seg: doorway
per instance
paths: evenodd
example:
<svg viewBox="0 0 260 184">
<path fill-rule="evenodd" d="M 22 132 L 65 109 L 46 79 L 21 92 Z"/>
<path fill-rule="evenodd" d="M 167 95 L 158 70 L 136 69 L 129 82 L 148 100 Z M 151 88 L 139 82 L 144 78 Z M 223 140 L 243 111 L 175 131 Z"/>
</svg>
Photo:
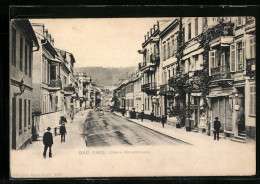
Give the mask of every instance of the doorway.
<svg viewBox="0 0 260 184">
<path fill-rule="evenodd" d="M 244 87 L 241 87 L 237 88 L 238 93 L 238 97 L 236 97 L 235 101 L 236 105 L 239 105 L 239 110 L 237 112 L 237 120 L 238 130 L 238 134 L 239 136 L 243 136 L 244 138 L 245 134 L 245 116 L 244 109 L 245 111 L 244 103 L 245 99 L 244 101 Z"/>
<path fill-rule="evenodd" d="M 12 149 L 16 149 L 16 98 L 12 98 Z"/>
</svg>

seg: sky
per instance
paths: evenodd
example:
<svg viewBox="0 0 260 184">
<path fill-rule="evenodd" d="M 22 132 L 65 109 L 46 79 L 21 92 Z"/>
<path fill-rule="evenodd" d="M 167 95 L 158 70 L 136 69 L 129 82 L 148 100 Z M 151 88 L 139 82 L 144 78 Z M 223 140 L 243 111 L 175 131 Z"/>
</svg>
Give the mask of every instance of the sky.
<svg viewBox="0 0 260 184">
<path fill-rule="evenodd" d="M 143 57 L 141 54 L 138 54 L 137 50 L 141 49 L 144 41 L 144 36 L 157 21 L 157 20 L 168 19 L 166 18 L 97 18 L 93 19 L 30 19 L 30 23 L 43 23 L 48 31 L 54 39 L 54 47 L 71 52 L 76 60 L 75 67 L 101 66 L 104 67 L 123 67 L 136 66 L 142 61 Z"/>
</svg>

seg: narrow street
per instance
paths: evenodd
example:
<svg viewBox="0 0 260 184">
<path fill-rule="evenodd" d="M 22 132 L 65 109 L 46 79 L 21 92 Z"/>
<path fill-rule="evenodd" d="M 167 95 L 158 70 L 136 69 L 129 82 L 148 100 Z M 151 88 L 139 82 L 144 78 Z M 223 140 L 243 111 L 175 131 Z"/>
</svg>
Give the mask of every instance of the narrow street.
<svg viewBox="0 0 260 184">
<path fill-rule="evenodd" d="M 82 134 L 85 139 L 88 147 L 112 146 L 124 145 L 125 146 L 130 145 L 128 146 L 147 145 L 175 145 L 184 144 L 179 140 L 171 139 L 165 136 L 154 131 L 141 126 L 132 122 L 130 122 L 123 117 L 119 117 L 115 115 L 110 112 L 104 112 L 104 116 L 99 117 L 100 111 L 91 111 L 88 116 L 85 122 L 83 129 L 84 133 Z"/>
<path fill-rule="evenodd" d="M 206 138 L 203 144 L 200 143 L 201 138 L 196 138 L 194 133 L 188 136 L 194 135 L 194 140 L 191 146 L 180 141 L 180 139 L 189 143 L 188 139 L 182 139 L 177 130 L 169 126 L 165 126 L 165 133 L 155 126 L 147 126 L 153 122 L 143 122 L 144 127 L 128 120 L 124 117 L 121 117 L 110 112 L 104 112 L 104 116 L 99 117 L 99 111 L 88 109 L 75 115 L 73 123 L 69 121 L 66 125 L 67 129 L 66 142 L 60 143 L 60 136 L 54 136 L 54 143 L 52 147 L 53 157 L 44 159 L 42 155 L 43 151 L 43 145 L 42 140 L 34 141 L 23 150 L 12 150 L 10 166 L 14 177 L 28 178 L 47 177 L 91 177 L 98 176 L 102 177 L 113 176 L 127 176 L 134 173 L 138 176 L 154 176 L 154 174 L 168 176 L 176 175 L 181 176 L 198 176 L 198 170 L 206 176 L 214 174 L 221 175 L 228 173 L 238 172 L 235 168 L 243 168 L 242 172 L 252 173 L 254 166 L 255 156 L 251 151 L 253 145 L 237 143 L 223 140 L 216 142 Z M 168 138 L 166 130 L 174 132 L 170 136 L 175 138 Z M 218 155 L 218 161 L 214 162 L 216 155 Z M 185 132 L 183 132 L 183 138 L 185 137 Z M 247 167 L 243 164 L 247 162 Z M 87 139 L 87 145 L 84 143 Z M 21 168 L 27 168 L 21 171 Z M 233 166 L 231 170 L 230 165 Z"/>
</svg>

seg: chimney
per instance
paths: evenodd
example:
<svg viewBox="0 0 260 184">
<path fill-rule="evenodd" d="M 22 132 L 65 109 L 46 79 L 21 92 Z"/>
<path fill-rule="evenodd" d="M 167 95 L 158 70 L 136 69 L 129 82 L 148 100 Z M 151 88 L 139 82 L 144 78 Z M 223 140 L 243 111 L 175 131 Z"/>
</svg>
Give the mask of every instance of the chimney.
<svg viewBox="0 0 260 184">
<path fill-rule="evenodd" d="M 147 36 L 149 39 L 149 32 L 147 32 Z"/>
<path fill-rule="evenodd" d="M 47 39 L 49 42 L 50 44 L 51 42 L 51 34 L 47 34 Z"/>
<path fill-rule="evenodd" d="M 146 42 L 146 35 L 144 35 L 145 39 Z"/>
<path fill-rule="evenodd" d="M 47 37 L 48 31 L 48 29 L 44 29 L 43 33 L 44 31 L 44 36 Z"/>
<path fill-rule="evenodd" d="M 54 38 L 51 38 L 51 44 L 54 48 Z"/>
</svg>

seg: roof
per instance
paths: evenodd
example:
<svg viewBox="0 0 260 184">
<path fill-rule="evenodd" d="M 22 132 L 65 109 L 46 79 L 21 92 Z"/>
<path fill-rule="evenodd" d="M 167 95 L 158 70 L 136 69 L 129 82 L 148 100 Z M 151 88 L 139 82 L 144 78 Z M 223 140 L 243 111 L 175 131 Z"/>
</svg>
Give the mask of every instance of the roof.
<svg viewBox="0 0 260 184">
<path fill-rule="evenodd" d="M 31 24 L 28 19 L 15 19 L 17 20 L 12 20 L 12 22 L 15 22 L 29 38 L 29 39 L 33 41 L 33 45 L 37 47 L 39 47 L 39 44 L 33 29 Z"/>
</svg>

